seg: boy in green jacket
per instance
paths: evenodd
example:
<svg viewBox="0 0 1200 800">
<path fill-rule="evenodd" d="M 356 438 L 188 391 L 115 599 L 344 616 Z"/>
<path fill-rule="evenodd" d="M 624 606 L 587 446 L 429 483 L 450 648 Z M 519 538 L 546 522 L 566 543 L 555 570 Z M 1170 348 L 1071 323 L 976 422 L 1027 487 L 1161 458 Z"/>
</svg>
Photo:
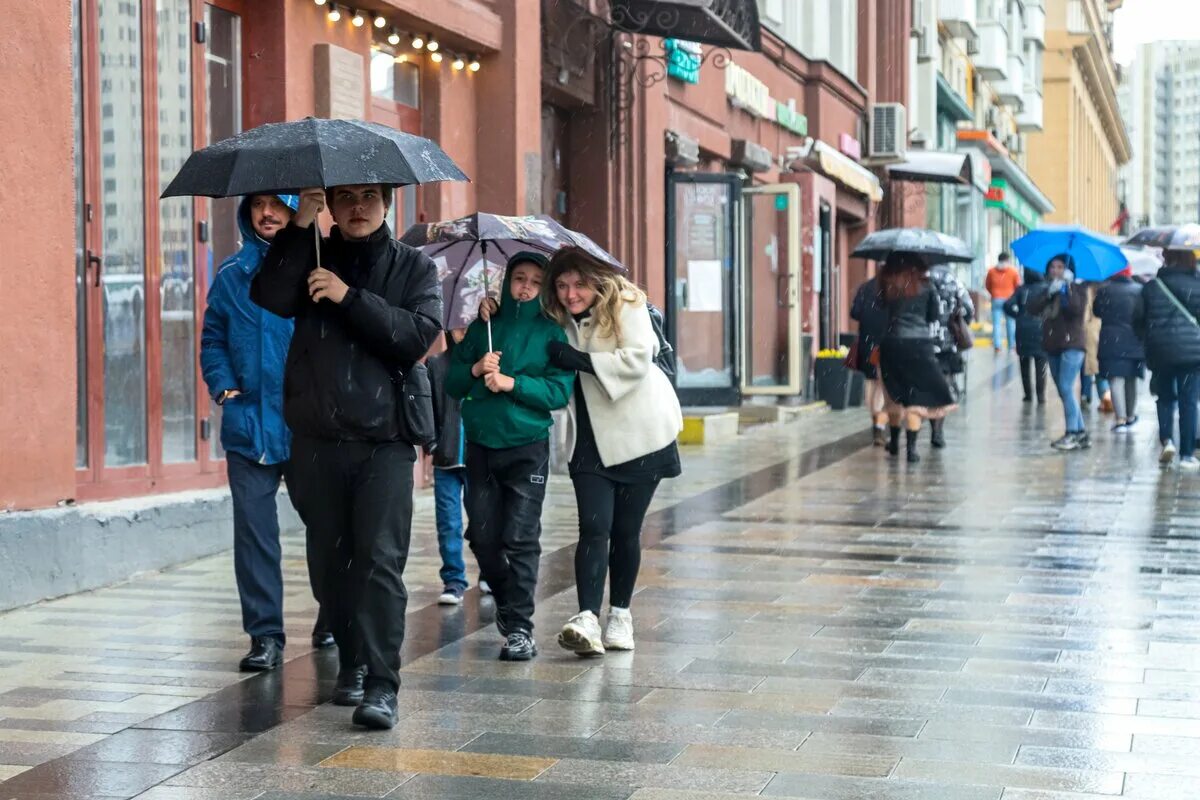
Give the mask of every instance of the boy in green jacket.
<svg viewBox="0 0 1200 800">
<path fill-rule="evenodd" d="M 468 526 L 466 536 L 480 566 L 481 577 L 490 585 L 496 605 L 496 625 L 505 640 L 500 660 L 525 661 L 537 656 L 532 620 L 540 554 L 541 514 L 548 472 L 551 411 L 568 405 L 575 373 L 550 365 L 546 347 L 551 341 L 567 342 L 564 331 L 541 312 L 538 294 L 548 261 L 541 253 L 520 252 L 508 261 L 500 307 L 491 317 L 493 351 L 489 352 L 487 323 L 477 319 L 454 351 L 446 382 L 447 393 L 462 400 L 461 412 L 467 443 L 466 453 Z"/>
</svg>

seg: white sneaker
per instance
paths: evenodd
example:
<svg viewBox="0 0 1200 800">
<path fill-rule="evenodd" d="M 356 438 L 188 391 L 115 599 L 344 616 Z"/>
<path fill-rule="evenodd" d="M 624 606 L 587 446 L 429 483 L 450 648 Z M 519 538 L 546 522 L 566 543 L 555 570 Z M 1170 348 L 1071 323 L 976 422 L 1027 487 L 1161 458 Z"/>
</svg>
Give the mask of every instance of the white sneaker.
<svg viewBox="0 0 1200 800">
<path fill-rule="evenodd" d="M 478 583 L 478 587 L 480 590 L 481 594 L 487 596 L 492 594 L 491 588 L 485 580 L 480 579 Z"/>
<path fill-rule="evenodd" d="M 602 639 L 599 621 L 591 611 L 582 611 L 571 618 L 563 627 L 557 638 L 560 646 L 580 656 L 604 655 L 605 651 Z"/>
<path fill-rule="evenodd" d="M 1173 441 L 1167 440 L 1163 445 L 1159 460 L 1161 464 L 1168 465 L 1173 461 L 1177 451 L 1176 447 Z"/>
<path fill-rule="evenodd" d="M 609 610 L 608 623 L 604 635 L 603 644 L 608 650 L 629 651 L 634 650 L 633 622 L 630 610 L 613 607 Z"/>
<path fill-rule="evenodd" d="M 1194 456 L 1180 458 L 1179 469 L 1183 471 L 1193 471 L 1200 470 L 1200 459 L 1198 459 Z"/>
</svg>

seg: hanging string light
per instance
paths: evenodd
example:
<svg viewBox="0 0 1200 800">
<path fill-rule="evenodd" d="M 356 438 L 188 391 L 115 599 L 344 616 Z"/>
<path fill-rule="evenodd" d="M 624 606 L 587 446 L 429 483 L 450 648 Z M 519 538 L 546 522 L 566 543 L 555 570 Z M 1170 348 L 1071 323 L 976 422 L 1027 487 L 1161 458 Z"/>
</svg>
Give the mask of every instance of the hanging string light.
<svg viewBox="0 0 1200 800">
<path fill-rule="evenodd" d="M 461 56 L 456 56 L 454 61 L 452 63 L 452 68 L 456 71 L 462 71 L 465 67 L 465 62 Z"/>
<path fill-rule="evenodd" d="M 374 27 L 378 29 L 382 29 L 386 27 L 387 23 L 386 19 L 380 14 L 375 14 L 373 21 Z"/>
<path fill-rule="evenodd" d="M 433 52 L 430 57 L 433 62 L 440 64 L 443 60 L 443 55 L 439 52 Z"/>
<path fill-rule="evenodd" d="M 326 0 L 314 0 L 315 4 L 318 6 L 323 6 L 326 4 Z"/>
<path fill-rule="evenodd" d="M 332 22 L 338 22 L 341 18 L 341 13 L 336 3 L 330 3 L 328 13 L 328 19 Z"/>
<path fill-rule="evenodd" d="M 434 53 L 438 51 L 440 47 L 439 42 L 431 36 L 429 36 L 426 46 L 429 52 Z"/>
<path fill-rule="evenodd" d="M 414 35 L 414 36 L 411 42 L 413 49 L 418 50 L 422 49 L 425 44 L 425 40 L 419 35 Z"/>
<path fill-rule="evenodd" d="M 393 27 L 390 32 L 387 38 L 388 43 L 393 46 L 396 46 L 400 44 L 401 38 L 399 33 L 395 27 Z"/>
<path fill-rule="evenodd" d="M 469 71 L 474 72 L 479 72 L 481 65 L 476 56 L 472 55 L 470 62 L 468 66 Z"/>
<path fill-rule="evenodd" d="M 362 27 L 365 23 L 365 19 L 361 12 L 355 9 L 352 14 L 352 24 L 356 27 Z"/>
</svg>

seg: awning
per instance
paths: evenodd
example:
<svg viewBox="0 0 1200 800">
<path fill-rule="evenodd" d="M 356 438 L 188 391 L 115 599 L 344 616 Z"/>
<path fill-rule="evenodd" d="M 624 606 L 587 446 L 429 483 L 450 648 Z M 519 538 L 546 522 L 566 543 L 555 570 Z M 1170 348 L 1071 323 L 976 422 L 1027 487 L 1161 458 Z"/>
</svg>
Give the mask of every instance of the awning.
<svg viewBox="0 0 1200 800">
<path fill-rule="evenodd" d="M 974 119 L 973 111 L 966 101 L 939 72 L 937 76 L 937 106 L 938 110 L 945 113 L 956 122 L 968 122 Z"/>
<path fill-rule="evenodd" d="M 1055 209 L 1053 203 L 1037 186 L 1023 168 L 1006 155 L 991 154 L 989 158 L 994 176 L 1002 176 L 1007 179 L 1008 185 L 1017 191 L 1033 208 L 1037 213 L 1042 215 L 1052 213 Z"/>
<path fill-rule="evenodd" d="M 866 196 L 869 200 L 877 202 L 883 199 L 883 191 L 878 178 L 870 171 L 824 142 L 819 140 L 814 142 L 812 152 L 822 172 L 853 190 Z"/>
<path fill-rule="evenodd" d="M 932 183 L 945 183 L 965 185 L 971 185 L 971 165 L 966 153 L 919 151 L 908 151 L 904 162 L 888 165 L 886 169 L 891 179 Z"/>
<path fill-rule="evenodd" d="M 611 16 L 613 26 L 623 31 L 679 39 L 734 49 L 758 52 L 762 49 L 757 0 L 611 0 Z"/>
</svg>

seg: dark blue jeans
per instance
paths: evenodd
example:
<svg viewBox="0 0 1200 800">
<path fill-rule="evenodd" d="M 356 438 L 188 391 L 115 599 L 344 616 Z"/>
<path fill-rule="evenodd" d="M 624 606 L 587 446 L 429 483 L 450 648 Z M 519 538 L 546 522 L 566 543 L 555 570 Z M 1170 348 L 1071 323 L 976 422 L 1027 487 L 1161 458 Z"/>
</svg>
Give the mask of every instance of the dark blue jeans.
<svg viewBox="0 0 1200 800">
<path fill-rule="evenodd" d="M 465 590 L 468 586 L 463 550 L 463 498 L 466 487 L 466 468 L 434 468 L 435 512 L 439 552 L 442 562 L 440 576 L 444 586 L 455 586 Z"/>
<path fill-rule="evenodd" d="M 1160 441 L 1174 441 L 1175 412 L 1178 406 L 1179 426 L 1178 452 L 1181 457 L 1192 456 L 1195 451 L 1198 413 L 1197 404 L 1200 399 L 1200 373 L 1188 371 L 1163 371 L 1154 374 L 1153 386 L 1157 394 L 1156 403 L 1159 423 Z"/>
<path fill-rule="evenodd" d="M 241 604 L 244 631 L 252 637 L 274 637 L 283 645 L 285 641 L 283 611 L 283 584 L 281 568 L 281 549 L 276 497 L 284 469 L 284 464 L 262 465 L 231 451 L 226 454 L 228 476 L 234 512 L 234 552 L 235 574 Z"/>
</svg>

